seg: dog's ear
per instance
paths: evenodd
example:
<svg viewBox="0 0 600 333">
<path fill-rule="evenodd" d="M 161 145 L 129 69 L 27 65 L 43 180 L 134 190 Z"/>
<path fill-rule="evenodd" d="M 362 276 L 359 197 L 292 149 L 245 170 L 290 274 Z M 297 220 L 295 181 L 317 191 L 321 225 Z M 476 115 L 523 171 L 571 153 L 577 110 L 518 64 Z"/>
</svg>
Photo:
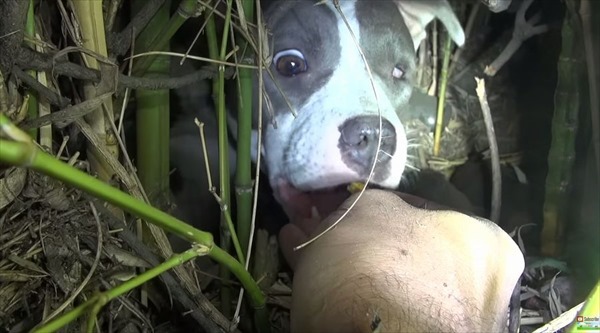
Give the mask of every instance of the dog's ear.
<svg viewBox="0 0 600 333">
<path fill-rule="evenodd" d="M 445 0 L 394 0 L 398 7 L 402 15 L 412 37 L 414 44 L 415 50 L 418 48 L 422 40 L 426 39 L 426 27 L 433 19 L 437 18 L 443 23 L 452 39 L 458 46 L 462 46 L 465 41 L 465 35 L 462 27 L 459 21 L 448 2 Z"/>
</svg>

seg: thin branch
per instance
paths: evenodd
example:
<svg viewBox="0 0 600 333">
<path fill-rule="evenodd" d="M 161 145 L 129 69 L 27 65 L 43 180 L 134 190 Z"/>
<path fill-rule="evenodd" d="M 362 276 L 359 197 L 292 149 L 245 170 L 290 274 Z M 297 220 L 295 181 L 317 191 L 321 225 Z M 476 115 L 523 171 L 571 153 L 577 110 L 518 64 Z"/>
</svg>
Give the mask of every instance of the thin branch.
<svg viewBox="0 0 600 333">
<path fill-rule="evenodd" d="M 484 70 L 485 74 L 489 76 L 494 76 L 514 54 L 519 49 L 523 42 L 533 36 L 547 32 L 549 29 L 549 25 L 544 25 L 534 26 L 540 18 L 539 13 L 533 16 L 530 21 L 526 21 L 525 16 L 526 13 L 533 1 L 534 0 L 525 0 L 521 5 L 516 15 L 512 39 L 498 57 L 489 65 Z"/>
<path fill-rule="evenodd" d="M 69 106 L 59 111 L 23 122 L 20 127 L 24 129 L 30 129 L 37 128 L 51 124 L 52 124 L 57 128 L 63 128 L 70 124 L 74 121 L 92 112 L 102 105 L 104 99 L 112 95 L 112 91 L 98 96 L 92 99 L 84 101 L 78 104 L 71 106 Z"/>
<path fill-rule="evenodd" d="M 147 0 L 146 5 L 139 11 L 125 28 L 118 34 L 107 35 L 109 39 L 108 42 L 108 48 L 113 56 L 122 56 L 128 51 L 132 43 L 132 39 L 136 38 L 139 34 L 146 26 L 160 8 L 165 2 L 167 0 Z"/>
<path fill-rule="evenodd" d="M 58 59 L 54 59 L 51 55 L 39 53 L 23 47 L 15 64 L 21 69 L 26 70 L 30 69 L 38 71 L 51 71 L 55 75 L 61 75 L 82 80 L 96 82 L 100 82 L 101 76 L 101 72 L 97 70 L 91 69 L 66 61 L 62 62 Z M 177 78 L 166 78 L 157 79 L 141 77 L 134 77 L 119 73 L 117 79 L 119 88 L 141 89 L 140 88 L 153 90 L 164 89 L 175 89 L 207 79 L 213 78 L 217 72 L 217 67 L 213 65 L 206 65 L 197 71 Z M 231 77 L 234 72 L 234 68 L 226 68 L 226 78 Z M 53 104 L 64 108 L 66 105 Z"/>
<path fill-rule="evenodd" d="M 167 287 L 175 299 L 185 308 L 192 310 L 185 313 L 198 323 L 206 332 L 225 332 L 225 328 L 229 327 L 230 323 L 215 307 L 206 297 L 203 293 L 196 293 L 193 300 L 187 291 L 181 286 L 181 280 L 177 278 L 176 272 L 168 271 L 161 274 L 159 277 Z M 133 251 L 146 261 L 151 267 L 158 266 L 162 260 L 145 244 L 137 239 L 137 236 L 127 229 L 123 229 L 124 225 L 123 221 L 118 219 L 103 205 L 101 200 L 92 197 L 84 193 L 85 197 L 96 203 L 95 206 L 112 229 L 121 229 L 118 235 Z"/>
<path fill-rule="evenodd" d="M 469 40 L 471 38 L 475 22 L 478 17 L 479 11 L 480 13 L 481 3 L 476 3 L 472 9 L 469 15 L 465 29 L 465 40 Z M 461 48 L 457 48 L 452 58 L 450 66 L 448 70 L 448 77 L 452 77 L 454 69 L 460 60 L 463 53 L 466 48 L 462 46 Z"/>
<path fill-rule="evenodd" d="M 153 90 L 166 89 L 175 89 L 196 83 L 207 79 L 211 79 L 216 76 L 217 71 L 217 67 L 212 65 L 208 65 L 192 73 L 180 77 L 155 79 L 142 77 L 135 77 L 119 74 L 118 82 L 120 87 L 135 89 L 140 89 L 140 88 Z M 226 78 L 230 78 L 234 72 L 232 68 L 228 68 L 225 74 Z"/>
<path fill-rule="evenodd" d="M 39 82 L 38 80 L 22 71 L 22 70 L 15 66 L 12 69 L 12 73 L 21 81 L 33 90 L 37 92 L 39 96 L 46 100 L 51 104 L 63 108 L 71 104 L 71 100 L 67 98 L 61 96 L 57 93 L 53 91 Z"/>
<path fill-rule="evenodd" d="M 502 183 L 498 147 L 490 109 L 488 102 L 484 79 L 475 78 L 477 85 L 476 90 L 482 110 L 487 135 L 489 143 L 492 167 L 492 185 L 491 208 L 490 220 L 496 223 L 499 223 L 501 204 L 501 197 Z"/>
</svg>

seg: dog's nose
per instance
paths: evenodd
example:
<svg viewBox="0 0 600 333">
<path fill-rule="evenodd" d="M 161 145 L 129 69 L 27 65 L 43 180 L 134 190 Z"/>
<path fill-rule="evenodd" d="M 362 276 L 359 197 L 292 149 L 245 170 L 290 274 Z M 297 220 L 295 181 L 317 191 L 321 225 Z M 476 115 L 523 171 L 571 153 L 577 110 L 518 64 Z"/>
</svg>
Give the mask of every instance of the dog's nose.
<svg viewBox="0 0 600 333">
<path fill-rule="evenodd" d="M 339 147 L 345 162 L 357 165 L 364 170 L 369 171 L 378 148 L 379 124 L 379 116 L 372 115 L 366 116 L 356 116 L 345 121 L 339 128 L 341 133 L 339 141 Z M 381 145 L 379 148 L 378 162 L 388 162 L 396 151 L 396 132 L 394 127 L 386 118 L 382 119 Z"/>
</svg>

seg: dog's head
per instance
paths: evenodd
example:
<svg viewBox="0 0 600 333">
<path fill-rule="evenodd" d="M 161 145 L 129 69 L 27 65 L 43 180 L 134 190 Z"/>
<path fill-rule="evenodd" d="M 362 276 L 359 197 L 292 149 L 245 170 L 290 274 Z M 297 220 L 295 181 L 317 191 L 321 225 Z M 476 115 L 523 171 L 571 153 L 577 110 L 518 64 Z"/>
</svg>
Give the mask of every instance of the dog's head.
<svg viewBox="0 0 600 333">
<path fill-rule="evenodd" d="M 378 150 L 379 134 L 381 140 L 372 182 L 383 187 L 393 188 L 399 184 L 407 158 L 407 142 L 405 132 L 397 114 L 406 110 L 412 90 L 411 77 L 415 69 L 415 48 L 425 36 L 425 26 L 436 17 L 440 17 L 458 45 L 464 43 L 464 33 L 446 0 L 340 0 L 338 10 L 331 1 L 307 1 L 275 1 L 266 12 L 265 20 L 269 34 L 269 46 L 274 52 L 269 72 L 263 71 L 266 105 L 272 112 L 276 126 L 267 125 L 264 131 L 263 151 L 271 184 L 283 181 L 302 191 L 318 190 L 367 179 Z"/>
</svg>

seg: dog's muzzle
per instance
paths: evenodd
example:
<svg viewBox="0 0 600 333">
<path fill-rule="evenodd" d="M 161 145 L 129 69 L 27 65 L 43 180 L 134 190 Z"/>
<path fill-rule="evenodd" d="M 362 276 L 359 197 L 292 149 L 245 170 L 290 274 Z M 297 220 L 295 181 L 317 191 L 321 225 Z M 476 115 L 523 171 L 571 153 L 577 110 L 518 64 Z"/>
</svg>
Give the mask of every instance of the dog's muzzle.
<svg viewBox="0 0 600 333">
<path fill-rule="evenodd" d="M 396 150 L 396 132 L 394 127 L 390 121 L 381 117 L 381 129 L 380 126 L 380 117 L 376 115 L 361 115 L 348 119 L 339 127 L 340 135 L 338 146 L 344 163 L 359 174 L 368 174 L 372 168 L 376 155 L 377 157 L 377 165 L 375 171 L 390 161 Z M 381 134 L 381 141 L 378 140 Z"/>
</svg>

